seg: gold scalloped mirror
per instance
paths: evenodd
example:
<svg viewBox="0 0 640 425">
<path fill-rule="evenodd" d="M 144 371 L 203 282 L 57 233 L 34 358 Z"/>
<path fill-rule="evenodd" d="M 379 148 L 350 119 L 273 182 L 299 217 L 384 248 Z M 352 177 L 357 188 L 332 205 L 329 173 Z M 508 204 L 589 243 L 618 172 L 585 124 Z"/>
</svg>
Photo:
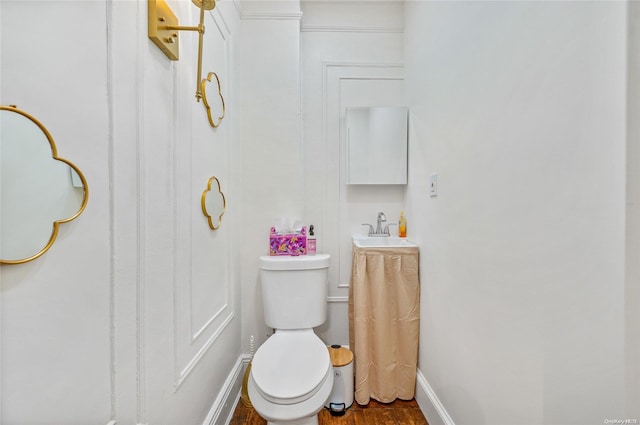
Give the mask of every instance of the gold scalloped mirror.
<svg viewBox="0 0 640 425">
<path fill-rule="evenodd" d="M 208 219 L 209 226 L 212 230 L 216 230 L 220 227 L 223 214 L 225 213 L 226 205 L 226 200 L 224 195 L 221 190 L 220 181 L 213 175 L 208 181 L 207 187 L 202 194 L 201 205 L 203 213 Z"/>
<path fill-rule="evenodd" d="M 83 212 L 88 201 L 88 187 L 84 175 L 73 163 L 58 156 L 56 146 L 50 133 L 37 119 L 14 106 L 0 106 L 0 264 L 20 264 L 36 259 L 45 253 L 53 244 L 58 233 L 59 225 L 73 220 Z"/>
<path fill-rule="evenodd" d="M 207 78 L 202 80 L 201 88 L 203 103 L 206 109 L 209 122 L 212 127 L 217 128 L 220 124 L 226 113 L 226 109 L 224 99 L 222 93 L 220 81 L 218 75 L 214 72 L 209 72 Z M 216 82 L 215 89 L 214 101 L 210 102 L 207 98 L 206 89 L 207 82 L 212 82 L 212 77 L 215 77 Z M 216 115 L 216 119 L 212 118 Z M 213 109 L 213 115 L 211 114 Z"/>
</svg>

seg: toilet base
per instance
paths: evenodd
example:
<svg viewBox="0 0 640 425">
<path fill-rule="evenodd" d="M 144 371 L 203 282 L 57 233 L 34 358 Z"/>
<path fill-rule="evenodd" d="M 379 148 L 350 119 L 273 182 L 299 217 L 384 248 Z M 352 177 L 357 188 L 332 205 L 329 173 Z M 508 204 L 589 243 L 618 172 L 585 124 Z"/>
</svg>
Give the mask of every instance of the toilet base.
<svg viewBox="0 0 640 425">
<path fill-rule="evenodd" d="M 255 382 L 251 374 L 249 378 L 248 391 L 253 407 L 262 418 L 266 419 L 268 425 L 318 425 L 318 412 L 323 409 L 324 404 L 329 397 L 333 387 L 333 374 L 331 370 L 328 374 L 326 379 L 319 390 L 310 398 L 300 404 L 280 405 L 272 403 L 263 398 L 255 387 Z"/>
<path fill-rule="evenodd" d="M 315 416 L 300 419 L 293 421 L 289 421 L 284 423 L 282 422 L 273 422 L 269 421 L 268 420 L 267 425 L 318 425 L 318 415 L 313 415 Z"/>
</svg>

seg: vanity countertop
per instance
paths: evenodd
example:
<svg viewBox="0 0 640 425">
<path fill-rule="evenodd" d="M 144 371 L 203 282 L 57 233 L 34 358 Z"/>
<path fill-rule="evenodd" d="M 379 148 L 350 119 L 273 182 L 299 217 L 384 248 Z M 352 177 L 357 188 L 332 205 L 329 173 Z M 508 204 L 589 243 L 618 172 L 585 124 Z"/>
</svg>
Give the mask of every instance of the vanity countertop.
<svg viewBox="0 0 640 425">
<path fill-rule="evenodd" d="M 353 235 L 353 244 L 359 248 L 408 248 L 417 247 L 416 244 L 409 241 L 405 238 L 393 237 L 369 237 L 365 235 Z"/>
</svg>

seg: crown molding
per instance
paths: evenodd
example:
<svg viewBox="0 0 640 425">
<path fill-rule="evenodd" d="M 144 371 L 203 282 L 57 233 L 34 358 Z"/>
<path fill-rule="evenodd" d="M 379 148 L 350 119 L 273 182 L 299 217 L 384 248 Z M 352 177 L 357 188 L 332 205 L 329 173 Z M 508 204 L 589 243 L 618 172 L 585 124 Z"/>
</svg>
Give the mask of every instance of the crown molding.
<svg viewBox="0 0 640 425">
<path fill-rule="evenodd" d="M 302 24 L 301 28 L 301 32 L 332 32 L 365 33 L 396 33 L 400 34 L 404 33 L 404 29 L 401 27 L 372 27 L 350 26 L 340 26 L 318 25 L 306 25 Z"/>
<path fill-rule="evenodd" d="M 302 11 L 290 12 L 268 12 L 250 11 L 243 7 L 242 2 L 238 0 L 233 0 L 233 3 L 240 19 L 247 20 L 294 20 L 301 21 L 302 15 Z"/>
</svg>

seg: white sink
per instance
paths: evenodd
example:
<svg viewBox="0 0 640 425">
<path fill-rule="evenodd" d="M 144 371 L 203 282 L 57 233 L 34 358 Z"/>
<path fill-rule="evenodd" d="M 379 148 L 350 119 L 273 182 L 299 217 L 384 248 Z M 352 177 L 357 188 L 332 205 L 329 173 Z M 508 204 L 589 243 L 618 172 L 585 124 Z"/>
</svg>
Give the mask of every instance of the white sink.
<svg viewBox="0 0 640 425">
<path fill-rule="evenodd" d="M 406 240 L 407 239 L 396 237 L 370 237 L 362 235 L 353 235 L 353 242 L 357 247 L 362 248 L 386 248 L 417 247 L 417 245 Z"/>
</svg>

